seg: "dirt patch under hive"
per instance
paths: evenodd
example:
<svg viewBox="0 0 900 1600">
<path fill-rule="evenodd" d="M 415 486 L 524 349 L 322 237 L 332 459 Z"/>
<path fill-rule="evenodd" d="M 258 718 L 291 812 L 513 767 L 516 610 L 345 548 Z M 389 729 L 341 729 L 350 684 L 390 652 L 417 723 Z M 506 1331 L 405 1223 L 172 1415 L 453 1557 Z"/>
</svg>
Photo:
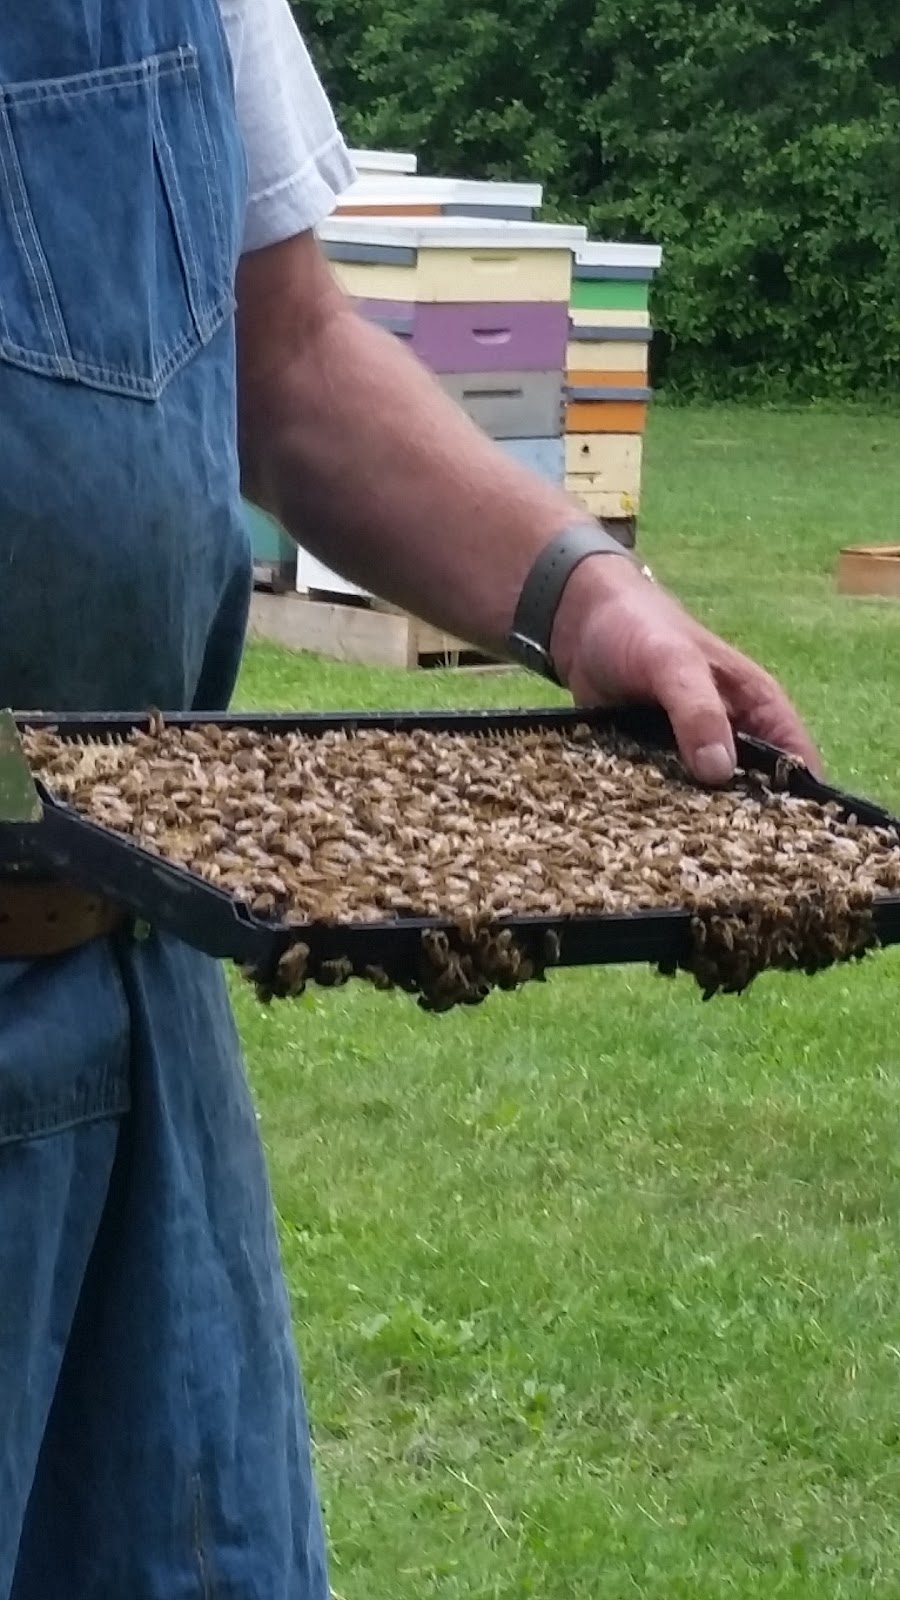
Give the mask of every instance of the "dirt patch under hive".
<svg viewBox="0 0 900 1600">
<path fill-rule="evenodd" d="M 94 820 L 129 836 L 245 901 L 259 917 L 293 921 L 369 922 L 413 915 L 450 918 L 462 932 L 460 949 L 427 953 L 448 995 L 455 988 L 446 966 L 469 962 L 469 999 L 507 978 L 509 986 L 541 973 L 510 945 L 497 969 L 498 946 L 484 931 L 512 916 L 554 917 L 686 906 L 694 912 L 694 950 L 689 964 L 706 992 L 741 989 L 767 965 L 811 970 L 861 954 L 873 944 L 872 897 L 900 890 L 900 854 L 895 833 L 842 819 L 837 808 L 798 799 L 751 773 L 721 794 L 697 789 L 673 756 L 652 757 L 588 730 L 469 734 L 410 731 L 273 735 L 240 728 L 169 728 L 161 723 L 120 742 L 72 742 L 44 729 L 25 734 L 27 758 L 52 791 Z"/>
</svg>

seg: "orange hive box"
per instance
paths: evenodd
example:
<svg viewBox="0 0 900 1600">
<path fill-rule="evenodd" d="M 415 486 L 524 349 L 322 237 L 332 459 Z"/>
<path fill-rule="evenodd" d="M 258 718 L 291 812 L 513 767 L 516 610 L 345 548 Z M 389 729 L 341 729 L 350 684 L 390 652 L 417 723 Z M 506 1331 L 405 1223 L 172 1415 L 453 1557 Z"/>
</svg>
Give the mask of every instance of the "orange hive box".
<svg viewBox="0 0 900 1600">
<path fill-rule="evenodd" d="M 647 414 L 647 403 L 633 402 L 584 401 L 571 403 L 566 407 L 566 432 L 571 433 L 593 433 L 640 434 L 645 431 Z"/>
<path fill-rule="evenodd" d="M 647 386 L 647 371 L 638 370 L 626 371 L 569 369 L 567 373 L 567 381 L 570 386 L 635 388 L 642 389 Z"/>
</svg>

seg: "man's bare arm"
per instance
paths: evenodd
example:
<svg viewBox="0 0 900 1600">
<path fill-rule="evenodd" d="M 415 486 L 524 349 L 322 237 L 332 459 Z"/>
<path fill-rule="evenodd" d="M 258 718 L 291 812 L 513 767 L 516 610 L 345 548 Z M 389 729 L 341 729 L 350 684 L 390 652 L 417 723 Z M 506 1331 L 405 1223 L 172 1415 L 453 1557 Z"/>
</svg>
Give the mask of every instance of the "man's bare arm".
<svg viewBox="0 0 900 1600">
<path fill-rule="evenodd" d="M 583 516 L 561 491 L 513 463 L 448 399 L 428 372 L 393 339 L 360 318 L 338 288 L 313 236 L 306 234 L 244 257 L 238 277 L 239 428 L 245 493 L 277 517 L 297 540 L 335 569 L 415 614 L 490 649 L 501 651 L 524 580 L 539 551 L 561 530 Z M 709 782 L 726 781 L 734 765 L 733 721 L 815 762 L 809 738 L 780 689 L 763 671 L 696 624 L 672 599 L 646 581 L 625 557 L 597 556 L 582 563 L 567 585 L 557 614 L 551 648 L 558 672 L 579 701 L 637 698 L 660 702 L 672 717 L 683 753 L 697 775 Z"/>
<path fill-rule="evenodd" d="M 363 321 L 339 290 L 311 235 L 243 258 L 239 281 L 240 433 L 247 492 L 266 506 L 317 556 L 367 588 L 492 649 L 506 631 L 528 568 L 546 542 L 579 514 L 561 491 L 516 466 L 443 392 L 431 374 L 389 335 Z"/>
</svg>

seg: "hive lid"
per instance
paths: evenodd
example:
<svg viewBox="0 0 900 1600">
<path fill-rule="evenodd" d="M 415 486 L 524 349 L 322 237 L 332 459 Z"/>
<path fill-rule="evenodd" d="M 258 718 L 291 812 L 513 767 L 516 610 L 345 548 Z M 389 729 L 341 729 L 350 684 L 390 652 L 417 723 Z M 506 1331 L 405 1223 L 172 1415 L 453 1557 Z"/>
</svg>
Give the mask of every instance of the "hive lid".
<svg viewBox="0 0 900 1600">
<path fill-rule="evenodd" d="M 662 248 L 655 245 L 607 242 L 603 241 L 587 241 L 575 248 L 575 266 L 619 268 L 635 268 L 653 271 L 658 270 L 662 261 Z"/>
<path fill-rule="evenodd" d="M 356 171 L 361 174 L 415 174 L 417 170 L 417 155 L 408 152 L 350 149 L 349 154 Z"/>
<path fill-rule="evenodd" d="M 340 198 L 339 205 L 368 204 L 404 204 L 512 206 L 524 209 L 538 209 L 542 203 L 543 193 L 541 185 L 515 182 L 484 181 L 434 177 L 379 174 L 364 174 Z"/>
<path fill-rule="evenodd" d="M 319 236 L 325 244 L 353 244 L 412 249 L 429 249 L 572 250 L 586 240 L 586 229 L 580 226 L 488 218 L 449 216 L 421 217 L 416 218 L 332 216 L 319 227 Z"/>
</svg>

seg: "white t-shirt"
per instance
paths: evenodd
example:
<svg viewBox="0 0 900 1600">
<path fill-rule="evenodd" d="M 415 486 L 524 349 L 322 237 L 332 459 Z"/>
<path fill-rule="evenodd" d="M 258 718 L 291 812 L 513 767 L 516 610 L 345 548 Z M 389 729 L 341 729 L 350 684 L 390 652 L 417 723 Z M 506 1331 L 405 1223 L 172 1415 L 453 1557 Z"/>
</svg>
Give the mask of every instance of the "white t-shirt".
<svg viewBox="0 0 900 1600">
<path fill-rule="evenodd" d="M 337 199 L 355 179 L 353 164 L 329 103 L 286 0 L 219 0 L 234 66 L 238 115 L 246 147 L 249 170 L 249 196 L 244 238 L 244 251 L 254 250 L 316 227 L 330 214 Z"/>
</svg>

